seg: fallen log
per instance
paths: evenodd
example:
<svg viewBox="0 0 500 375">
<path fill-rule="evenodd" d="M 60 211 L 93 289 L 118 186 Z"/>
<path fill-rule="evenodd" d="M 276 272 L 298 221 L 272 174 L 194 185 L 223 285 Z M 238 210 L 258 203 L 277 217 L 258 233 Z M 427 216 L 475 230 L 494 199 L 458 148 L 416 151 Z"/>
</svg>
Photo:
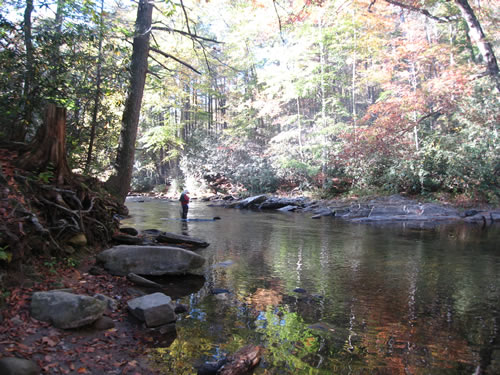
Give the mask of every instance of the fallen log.
<svg viewBox="0 0 500 375">
<path fill-rule="evenodd" d="M 156 240 L 161 243 L 174 244 L 185 244 L 197 247 L 201 247 L 202 248 L 210 246 L 206 241 L 188 236 L 171 233 L 164 232 L 157 237 Z"/>
</svg>

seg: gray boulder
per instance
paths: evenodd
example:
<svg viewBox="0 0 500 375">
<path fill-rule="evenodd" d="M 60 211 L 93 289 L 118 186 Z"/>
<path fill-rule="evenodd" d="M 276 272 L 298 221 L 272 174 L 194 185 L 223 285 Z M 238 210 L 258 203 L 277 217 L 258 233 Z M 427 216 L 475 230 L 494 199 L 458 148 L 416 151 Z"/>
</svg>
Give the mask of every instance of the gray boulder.
<svg viewBox="0 0 500 375">
<path fill-rule="evenodd" d="M 34 319 L 52 323 L 55 327 L 63 329 L 68 329 L 81 327 L 92 323 L 101 317 L 107 308 L 107 303 L 96 298 L 60 291 L 51 291 L 47 292 L 35 292 L 32 297 L 31 304 L 31 314 Z"/>
<path fill-rule="evenodd" d="M 162 293 L 155 293 L 136 298 L 128 301 L 128 308 L 133 315 L 140 320 L 145 322 L 148 327 L 156 327 L 170 323 L 175 321 L 177 317 L 174 311 L 175 308 L 170 297 Z"/>
<path fill-rule="evenodd" d="M 237 203 L 236 207 L 239 208 L 249 208 L 253 206 L 255 206 L 255 207 L 259 205 L 267 200 L 267 196 L 265 195 L 257 195 L 259 196 L 255 196 L 247 198 Z"/>
<path fill-rule="evenodd" d="M 140 275 L 174 275 L 185 274 L 202 266 L 206 260 L 203 257 L 191 251 L 175 247 L 159 246 L 145 246 L 119 245 L 104 251 L 97 255 L 97 261 L 103 264 L 104 268 L 114 275 L 123 276 L 133 273 Z"/>
<path fill-rule="evenodd" d="M 41 373 L 41 369 L 39 367 L 34 361 L 20 358 L 12 357 L 5 357 L 0 360 L 0 375 L 38 375 Z"/>
<path fill-rule="evenodd" d="M 277 209 L 278 211 L 287 212 L 291 212 L 297 210 L 297 206 L 292 205 L 288 205 Z"/>
<path fill-rule="evenodd" d="M 296 207 L 301 206 L 304 204 L 304 199 L 300 198 L 281 198 L 271 197 L 273 198 L 269 198 L 259 205 L 260 210 L 261 209 L 279 209 L 288 206 L 292 206 Z"/>
</svg>

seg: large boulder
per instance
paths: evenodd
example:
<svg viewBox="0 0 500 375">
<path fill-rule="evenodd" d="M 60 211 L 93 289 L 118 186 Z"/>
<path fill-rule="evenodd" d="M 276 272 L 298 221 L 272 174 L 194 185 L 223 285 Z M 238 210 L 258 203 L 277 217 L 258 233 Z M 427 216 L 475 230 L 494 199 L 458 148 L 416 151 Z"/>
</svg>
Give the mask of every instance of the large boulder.
<svg viewBox="0 0 500 375">
<path fill-rule="evenodd" d="M 38 375 L 41 373 L 41 369 L 39 367 L 34 361 L 21 358 L 11 357 L 5 357 L 0 360 L 0 374 L 5 375 Z"/>
<path fill-rule="evenodd" d="M 119 245 L 104 251 L 97 255 L 97 261 L 103 264 L 104 268 L 114 275 L 123 276 L 133 273 L 140 275 L 176 275 L 185 274 L 200 267 L 204 264 L 205 259 L 199 255 L 191 251 L 179 248 L 164 246 L 145 246 Z"/>
<path fill-rule="evenodd" d="M 106 302 L 90 296 L 80 295 L 62 291 L 51 291 L 47 292 L 35 292 L 32 297 L 31 304 L 31 314 L 35 319 L 52 323 L 55 327 L 63 329 L 68 329 L 81 327 L 92 323 L 101 317 L 108 307 Z"/>
<path fill-rule="evenodd" d="M 170 323 L 175 321 L 177 317 L 174 311 L 175 307 L 170 297 L 162 293 L 155 293 L 132 299 L 127 302 L 130 312 L 138 319 L 145 322 L 148 327 L 156 327 Z"/>
</svg>

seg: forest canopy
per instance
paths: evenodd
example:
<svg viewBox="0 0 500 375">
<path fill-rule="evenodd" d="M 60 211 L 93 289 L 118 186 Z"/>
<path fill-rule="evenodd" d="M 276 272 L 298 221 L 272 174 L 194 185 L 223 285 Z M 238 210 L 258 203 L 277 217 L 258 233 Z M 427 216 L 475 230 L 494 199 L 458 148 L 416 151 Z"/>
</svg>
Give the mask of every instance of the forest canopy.
<svg viewBox="0 0 500 375">
<path fill-rule="evenodd" d="M 42 124 L 48 102 L 66 108 L 67 123 L 66 148 L 70 170 L 105 180 L 112 176 L 123 135 L 127 102 L 130 98 L 133 51 L 137 37 L 147 35 L 147 68 L 137 128 L 133 130 L 132 189 L 142 191 L 188 188 L 221 193 L 316 192 L 324 196 L 358 192 L 426 194 L 440 192 L 493 202 L 500 199 L 499 92 L 498 49 L 500 37 L 498 1 L 469 2 L 465 0 L 367 0 L 161 1 L 117 2 L 100 0 L 0 0 L 0 114 L 0 140 L 22 144 L 31 141 Z M 151 26 L 138 34 L 138 3 L 152 7 Z"/>
</svg>

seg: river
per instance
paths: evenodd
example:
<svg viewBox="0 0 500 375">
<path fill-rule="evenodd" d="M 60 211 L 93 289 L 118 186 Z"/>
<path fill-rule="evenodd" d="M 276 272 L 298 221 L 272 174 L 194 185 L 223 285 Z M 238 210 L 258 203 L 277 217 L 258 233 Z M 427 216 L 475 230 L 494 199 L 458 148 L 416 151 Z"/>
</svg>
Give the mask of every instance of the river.
<svg viewBox="0 0 500 375">
<path fill-rule="evenodd" d="M 190 205 L 189 218 L 222 218 L 216 221 L 180 222 L 178 202 L 152 200 L 143 202 L 126 202 L 132 216 L 122 222 L 122 226 L 132 226 L 140 230 L 153 228 L 175 233 L 182 233 L 206 240 L 211 246 L 196 252 L 208 259 L 202 272 L 206 280 L 202 288 L 178 299 L 189 308 L 177 321 L 177 337 L 169 347 L 159 347 L 152 351 L 153 359 L 164 373 L 181 374 L 196 374 L 194 367 L 206 361 L 215 361 L 247 344 L 263 345 L 267 350 L 255 374 L 472 374 L 480 367 L 494 373 L 500 368 L 499 318 L 500 314 L 500 226 L 460 225 L 418 228 L 403 224 L 387 225 L 353 224 L 325 217 L 315 221 L 303 213 L 260 212 L 212 207 L 196 201 Z"/>
</svg>

